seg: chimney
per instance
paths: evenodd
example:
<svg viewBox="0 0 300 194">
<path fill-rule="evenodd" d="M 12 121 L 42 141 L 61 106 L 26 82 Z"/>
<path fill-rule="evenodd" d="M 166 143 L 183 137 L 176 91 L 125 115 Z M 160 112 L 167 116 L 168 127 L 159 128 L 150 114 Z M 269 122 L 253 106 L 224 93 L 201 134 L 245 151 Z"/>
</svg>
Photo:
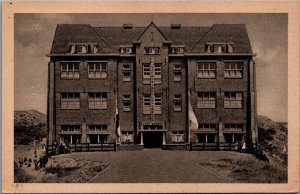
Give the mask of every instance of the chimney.
<svg viewBox="0 0 300 194">
<path fill-rule="evenodd" d="M 180 29 L 181 28 L 181 24 L 171 24 L 171 28 L 174 29 Z"/>
<path fill-rule="evenodd" d="M 133 29 L 133 24 L 123 24 L 123 29 Z"/>
</svg>

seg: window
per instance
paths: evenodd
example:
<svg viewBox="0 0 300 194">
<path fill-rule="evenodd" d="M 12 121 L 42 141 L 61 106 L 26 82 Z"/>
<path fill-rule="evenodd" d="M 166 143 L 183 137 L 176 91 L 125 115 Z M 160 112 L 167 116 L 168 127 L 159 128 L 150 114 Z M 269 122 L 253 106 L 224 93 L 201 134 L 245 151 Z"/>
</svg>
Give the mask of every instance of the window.
<svg viewBox="0 0 300 194">
<path fill-rule="evenodd" d="M 132 52 L 132 47 L 124 47 L 120 48 L 121 55 L 122 54 L 131 54 Z"/>
<path fill-rule="evenodd" d="M 180 94 L 175 94 L 174 97 L 174 111 L 182 111 L 182 98 Z"/>
<path fill-rule="evenodd" d="M 214 92 L 200 92 L 198 93 L 197 106 L 199 108 L 216 108 L 216 93 Z"/>
<path fill-rule="evenodd" d="M 144 95 L 143 100 L 143 114 L 150 114 L 151 112 L 151 102 L 150 95 Z"/>
<path fill-rule="evenodd" d="M 144 50 L 144 54 L 155 55 L 156 54 L 160 54 L 160 48 L 158 47 L 145 47 Z"/>
<path fill-rule="evenodd" d="M 121 141 L 122 139 L 122 143 L 126 143 L 129 144 L 134 142 L 134 140 L 133 131 L 123 131 L 122 134 L 121 139 L 122 137 Z"/>
<path fill-rule="evenodd" d="M 174 47 L 172 48 L 171 49 L 171 54 L 183 54 L 184 52 L 184 48 L 182 47 Z"/>
<path fill-rule="evenodd" d="M 198 63 L 197 72 L 197 77 L 200 78 L 215 78 L 216 76 L 216 64 L 212 62 L 200 62 L 202 63 Z"/>
<path fill-rule="evenodd" d="M 143 64 L 143 80 L 150 80 L 150 64 Z"/>
<path fill-rule="evenodd" d="M 72 62 L 68 63 L 61 63 L 61 78 L 70 79 L 79 79 L 80 75 L 79 68 L 79 62 Z"/>
<path fill-rule="evenodd" d="M 182 79 L 182 68 L 181 64 L 174 64 L 174 81 L 181 81 Z"/>
<path fill-rule="evenodd" d="M 225 92 L 224 97 L 224 108 L 242 108 L 242 103 L 243 97 L 241 92 Z"/>
<path fill-rule="evenodd" d="M 87 47 L 83 45 L 77 45 L 76 48 L 77 53 L 87 53 Z"/>
<path fill-rule="evenodd" d="M 62 132 L 80 132 L 81 130 L 81 125 L 63 125 L 61 126 Z"/>
<path fill-rule="evenodd" d="M 88 78 L 98 79 L 102 79 L 107 78 L 107 64 L 103 62 L 98 62 L 96 63 L 89 63 L 88 68 L 89 66 L 88 71 Z"/>
<path fill-rule="evenodd" d="M 89 109 L 107 109 L 107 93 L 89 93 Z"/>
<path fill-rule="evenodd" d="M 197 128 L 201 131 L 216 131 L 216 124 L 199 124 L 199 128 Z"/>
<path fill-rule="evenodd" d="M 224 130 L 229 131 L 243 131 L 243 124 L 226 124 L 225 123 Z"/>
<path fill-rule="evenodd" d="M 172 142 L 175 143 L 184 143 L 184 131 L 173 131 L 172 134 Z"/>
<path fill-rule="evenodd" d="M 154 77 L 157 81 L 161 80 L 161 64 L 154 64 Z"/>
<path fill-rule="evenodd" d="M 87 127 L 89 132 L 94 132 L 107 131 L 107 125 L 88 125 L 88 127 Z"/>
<path fill-rule="evenodd" d="M 61 93 L 61 109 L 80 109 L 80 93 Z"/>
<path fill-rule="evenodd" d="M 143 129 L 146 130 L 152 130 L 150 131 L 158 130 L 162 130 L 163 128 L 162 124 L 154 124 L 156 123 L 152 124 L 146 123 L 144 124 L 143 125 Z"/>
<path fill-rule="evenodd" d="M 233 53 L 233 43 L 221 43 L 223 44 L 217 43 L 210 43 L 205 46 L 205 47 L 206 52 L 209 53 Z"/>
<path fill-rule="evenodd" d="M 162 99 L 161 95 L 157 94 L 155 94 L 154 105 L 154 114 L 162 114 Z"/>
<path fill-rule="evenodd" d="M 243 76 L 243 63 L 241 62 L 225 62 L 224 77 L 227 78 L 242 78 Z"/>
<path fill-rule="evenodd" d="M 124 64 L 123 67 L 123 81 L 131 81 L 131 71 L 130 64 Z"/>
<path fill-rule="evenodd" d="M 123 111 L 131 111 L 131 95 L 123 95 Z"/>
</svg>

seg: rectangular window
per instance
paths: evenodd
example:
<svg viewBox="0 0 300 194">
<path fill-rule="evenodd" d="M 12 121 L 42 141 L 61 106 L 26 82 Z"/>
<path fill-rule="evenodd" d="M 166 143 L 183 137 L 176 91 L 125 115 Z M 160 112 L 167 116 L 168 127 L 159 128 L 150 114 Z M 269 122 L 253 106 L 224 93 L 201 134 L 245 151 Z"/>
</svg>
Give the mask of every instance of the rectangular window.
<svg viewBox="0 0 300 194">
<path fill-rule="evenodd" d="M 172 134 L 172 142 L 175 143 L 184 143 L 184 131 L 173 131 Z"/>
<path fill-rule="evenodd" d="M 154 105 L 154 114 L 162 114 L 162 99 L 161 95 L 157 94 L 155 94 Z"/>
<path fill-rule="evenodd" d="M 157 83 L 161 83 L 161 64 L 154 64 L 154 78 L 156 82 Z"/>
<path fill-rule="evenodd" d="M 242 92 L 225 92 L 224 95 L 224 108 L 242 108 L 243 97 Z"/>
<path fill-rule="evenodd" d="M 229 131 L 243 131 L 243 124 L 226 124 L 225 123 L 224 130 Z"/>
<path fill-rule="evenodd" d="M 201 131 L 216 131 L 216 124 L 199 124 L 199 128 L 197 128 Z"/>
<path fill-rule="evenodd" d="M 94 62 L 96 63 L 89 63 L 88 68 L 88 78 L 97 79 L 103 79 L 107 78 L 107 64 L 104 62 L 96 62 L 98 63 Z"/>
<path fill-rule="evenodd" d="M 144 95 L 143 100 L 143 114 L 150 114 L 151 112 L 151 100 L 150 95 Z"/>
<path fill-rule="evenodd" d="M 224 77 L 225 78 L 242 78 L 243 76 L 243 62 L 225 62 Z"/>
<path fill-rule="evenodd" d="M 72 62 L 68 63 L 61 63 L 61 78 L 68 79 L 79 79 L 80 75 L 79 68 L 79 62 Z"/>
<path fill-rule="evenodd" d="M 80 109 L 80 93 L 61 93 L 61 109 Z"/>
<path fill-rule="evenodd" d="M 198 93 L 197 106 L 199 108 L 216 108 L 216 93 L 214 92 L 200 92 Z"/>
<path fill-rule="evenodd" d="M 81 130 L 81 125 L 63 125 L 61 126 L 62 132 L 80 132 Z"/>
<path fill-rule="evenodd" d="M 123 110 L 124 112 L 131 111 L 131 95 L 123 95 Z"/>
<path fill-rule="evenodd" d="M 107 131 L 107 125 L 88 125 L 87 127 L 89 132 L 94 132 Z"/>
<path fill-rule="evenodd" d="M 158 47 L 145 47 L 144 50 L 144 54 L 155 55 L 156 54 L 160 54 L 160 48 Z"/>
<path fill-rule="evenodd" d="M 143 64 L 143 80 L 150 80 L 150 64 Z"/>
<path fill-rule="evenodd" d="M 123 81 L 131 81 L 131 71 L 130 64 L 124 64 L 123 67 Z"/>
<path fill-rule="evenodd" d="M 181 81 L 182 79 L 182 68 L 181 64 L 174 64 L 174 81 Z"/>
<path fill-rule="evenodd" d="M 88 98 L 89 104 L 89 109 L 107 109 L 107 93 L 89 93 L 89 100 Z"/>
<path fill-rule="evenodd" d="M 134 138 L 133 131 L 122 131 L 122 137 L 121 135 L 122 140 L 122 144 L 123 143 L 129 144 L 134 142 Z"/>
<path fill-rule="evenodd" d="M 174 97 L 174 111 L 182 111 L 182 98 L 180 94 L 175 94 Z"/>
<path fill-rule="evenodd" d="M 216 76 L 216 63 L 212 62 L 200 62 L 202 63 L 198 63 L 197 70 L 197 77 L 200 78 L 215 78 Z"/>
</svg>

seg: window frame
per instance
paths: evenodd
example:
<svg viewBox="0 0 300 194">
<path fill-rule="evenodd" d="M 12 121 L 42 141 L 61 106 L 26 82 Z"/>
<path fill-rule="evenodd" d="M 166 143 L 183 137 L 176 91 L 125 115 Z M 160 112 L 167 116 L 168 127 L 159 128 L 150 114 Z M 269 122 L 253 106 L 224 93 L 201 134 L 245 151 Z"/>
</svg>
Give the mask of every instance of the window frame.
<svg viewBox="0 0 300 194">
<path fill-rule="evenodd" d="M 63 79 L 80 79 L 80 62 L 78 61 L 61 61 L 60 64 L 60 74 L 61 74 L 60 78 Z M 67 74 L 66 75 L 64 78 L 63 73 Z M 78 77 L 75 76 L 78 75 Z M 65 66 L 66 68 L 63 67 Z M 73 67 L 70 67 L 71 66 Z M 73 76 L 70 76 L 71 75 Z"/>
<path fill-rule="evenodd" d="M 243 92 L 235 92 L 229 91 L 231 92 L 224 92 L 224 109 L 243 109 L 244 99 L 244 97 Z M 241 94 L 240 99 L 237 99 L 237 94 Z M 226 94 L 229 94 L 229 100 L 226 96 Z M 238 106 L 237 102 L 240 102 L 240 107 Z M 229 105 L 228 106 L 225 104 L 228 104 L 229 102 Z M 232 95 L 235 94 L 234 96 Z M 234 105 L 231 104 L 236 104 Z M 226 103 L 227 101 L 228 103 Z"/>
<path fill-rule="evenodd" d="M 201 131 L 212 131 L 216 132 L 217 130 L 217 124 L 215 123 L 200 123 L 198 127 L 198 130 Z"/>
<path fill-rule="evenodd" d="M 225 60 L 223 61 L 224 65 L 224 79 L 243 79 L 244 77 L 244 61 L 240 60 L 236 61 L 231 61 Z M 231 72 L 236 72 L 233 74 L 237 75 L 237 72 L 240 72 L 240 76 L 231 76 Z M 226 76 L 226 71 L 229 71 L 228 76 Z M 229 68 L 226 68 L 227 65 L 229 65 Z M 238 68 L 239 65 L 241 65 L 241 68 Z M 232 68 L 232 65 L 234 65 L 234 68 Z"/>
<path fill-rule="evenodd" d="M 80 93 L 78 92 L 62 92 L 64 93 L 60 93 L 60 106 L 61 110 L 80 110 L 81 106 Z M 65 96 L 67 97 L 64 97 Z M 71 105 L 72 104 L 74 105 Z"/>
<path fill-rule="evenodd" d="M 200 109 L 216 109 L 217 107 L 217 93 L 212 91 L 207 91 L 203 92 L 197 92 L 197 108 Z M 212 98 L 211 94 L 215 95 L 214 96 L 214 100 L 212 100 Z M 203 105 L 207 105 L 208 106 L 203 106 Z M 205 95 L 208 94 L 208 96 Z M 214 105 L 213 107 L 211 106 Z M 212 103 L 213 102 L 215 103 Z"/>
<path fill-rule="evenodd" d="M 108 93 L 106 92 L 92 92 L 88 93 L 88 106 L 89 110 L 106 110 L 108 107 Z M 99 103 L 98 104 L 98 105 L 95 104 Z M 93 103 L 94 105 L 91 104 Z"/>
<path fill-rule="evenodd" d="M 131 80 L 131 64 L 123 64 L 122 66 L 123 82 L 130 82 Z M 125 66 L 129 66 L 128 68 L 126 67 L 125 69 Z"/>
<path fill-rule="evenodd" d="M 106 61 L 89 61 L 87 62 L 88 64 L 88 79 L 107 79 L 108 75 L 108 66 Z M 97 72 L 99 75 L 99 77 L 97 77 Z M 93 68 L 90 67 L 93 66 Z M 93 75 L 95 76 L 90 76 Z"/>
<path fill-rule="evenodd" d="M 217 62 L 215 61 L 197 61 L 197 78 L 200 79 L 216 79 L 217 75 Z M 208 72 L 208 76 L 205 76 L 205 72 L 207 71 Z M 208 65 L 208 68 L 205 67 L 205 65 Z M 210 74 L 213 74 L 213 76 L 210 76 Z M 214 68 L 211 67 L 213 64 Z"/>
<path fill-rule="evenodd" d="M 174 112 L 181 112 L 182 110 L 182 95 L 180 94 L 174 94 L 174 100 L 173 98 L 174 108 Z M 180 103 L 180 105 L 179 104 L 175 105 L 177 104 L 175 103 Z M 178 107 L 180 106 L 180 108 Z"/>
<path fill-rule="evenodd" d="M 131 95 L 129 94 L 124 94 L 122 99 L 123 107 L 123 112 L 131 112 Z"/>
<path fill-rule="evenodd" d="M 244 130 L 244 124 L 242 123 L 225 123 L 224 126 L 224 131 L 235 132 L 243 132 Z M 235 127 L 232 127 L 233 126 Z M 239 126 L 241 127 L 238 127 Z"/>
<path fill-rule="evenodd" d="M 80 125 L 61 125 L 61 132 L 71 132 L 69 133 L 76 132 L 81 132 L 82 130 L 82 126 Z M 67 130 L 64 130 L 66 126 Z M 73 128 L 71 131 L 70 128 Z M 80 128 L 77 128 L 78 127 Z"/>
<path fill-rule="evenodd" d="M 149 94 L 144 94 L 143 97 L 143 114 L 151 114 L 151 95 Z M 146 104 L 147 102 L 147 106 Z M 149 102 L 149 106 L 148 104 Z"/>
<path fill-rule="evenodd" d="M 108 130 L 108 125 L 106 124 L 89 124 L 91 125 L 87 125 L 87 131 L 90 132 L 107 132 Z M 91 126 L 94 126 L 94 130 L 91 130 Z"/>
</svg>

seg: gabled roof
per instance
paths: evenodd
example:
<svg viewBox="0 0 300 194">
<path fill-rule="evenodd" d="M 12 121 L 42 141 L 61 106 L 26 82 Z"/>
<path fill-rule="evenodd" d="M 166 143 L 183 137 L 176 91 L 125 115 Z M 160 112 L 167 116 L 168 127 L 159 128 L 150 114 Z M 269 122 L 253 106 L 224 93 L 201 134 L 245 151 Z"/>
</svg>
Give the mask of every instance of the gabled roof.
<svg viewBox="0 0 300 194">
<path fill-rule="evenodd" d="M 154 26 L 160 33 L 165 39 L 166 41 L 167 39 L 163 33 L 161 31 L 155 24 L 152 20 L 151 22 L 146 28 L 140 35 L 137 40 L 139 40 L 147 30 L 149 28 L 151 27 L 149 26 Z"/>
<path fill-rule="evenodd" d="M 94 27 L 95 31 L 105 39 L 108 44 L 115 50 L 117 51 L 120 45 L 123 45 L 132 44 L 132 41 L 137 39 L 140 35 L 145 29 L 145 27 L 135 27 L 132 29 L 125 29 L 122 27 Z"/>
<path fill-rule="evenodd" d="M 205 52 L 205 47 L 206 43 L 211 42 L 222 42 L 226 43 L 230 42 L 234 43 L 233 48 L 234 46 L 234 53 L 252 53 L 252 51 L 247 32 L 246 27 L 244 24 L 214 24 L 209 30 L 202 38 L 198 40 L 198 41 L 189 52 L 190 53 L 201 53 Z"/>
<path fill-rule="evenodd" d="M 89 25 L 87 24 L 59 24 L 57 26 L 52 46 L 50 54 L 51 53 L 60 54 L 69 53 L 70 51 L 70 43 L 96 43 L 98 46 L 101 53 L 112 53 L 115 51 L 99 36 L 98 36 L 94 29 Z"/>
<path fill-rule="evenodd" d="M 51 54 L 62 54 L 70 52 L 70 43 L 94 43 L 98 44 L 99 50 L 102 53 L 117 53 L 120 45 L 132 45 L 132 41 L 137 41 L 152 23 L 157 28 L 167 41 L 171 41 L 173 45 L 184 45 L 185 47 L 186 53 L 204 53 L 206 43 L 211 42 L 230 42 L 234 43 L 234 53 L 252 53 L 252 51 L 245 24 L 216 24 L 211 27 L 181 27 L 178 29 L 172 29 L 171 26 L 167 27 L 158 27 L 152 22 L 146 27 L 134 27 L 131 29 L 125 29 L 122 27 L 92 27 L 87 24 L 61 24 L 57 26 L 51 50 Z"/>
</svg>

